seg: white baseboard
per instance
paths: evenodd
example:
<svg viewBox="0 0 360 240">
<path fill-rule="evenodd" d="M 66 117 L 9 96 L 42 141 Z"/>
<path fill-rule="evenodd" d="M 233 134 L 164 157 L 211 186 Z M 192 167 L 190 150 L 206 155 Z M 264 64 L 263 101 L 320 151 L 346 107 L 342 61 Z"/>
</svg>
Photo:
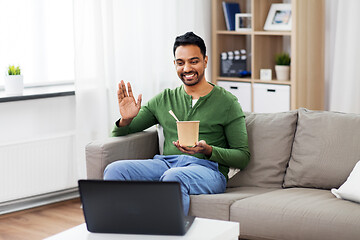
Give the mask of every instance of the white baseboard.
<svg viewBox="0 0 360 240">
<path fill-rule="evenodd" d="M 79 197 L 78 187 L 74 187 L 76 188 L 72 188 L 40 195 L 25 198 L 6 202 L 0 203 L 0 215 L 27 209 L 41 206 L 49 204 L 63 201 L 73 199 Z"/>
</svg>

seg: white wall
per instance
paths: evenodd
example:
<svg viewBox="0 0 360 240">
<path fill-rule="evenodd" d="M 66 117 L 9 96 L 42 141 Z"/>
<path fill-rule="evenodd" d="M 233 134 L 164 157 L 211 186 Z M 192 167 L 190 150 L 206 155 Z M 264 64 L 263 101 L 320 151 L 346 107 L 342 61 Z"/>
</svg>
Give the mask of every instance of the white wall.
<svg viewBox="0 0 360 240">
<path fill-rule="evenodd" d="M 0 202 L 2 202 L 63 190 L 77 186 L 77 168 L 75 158 L 75 96 L 65 96 L 63 97 L 57 97 L 31 100 L 8 102 L 0 103 L 0 111 L 1 113 L 0 122 Z"/>
<path fill-rule="evenodd" d="M 64 97 L 56 97 L 31 100 L 7 102 L 0 103 L 0 111 L 1 115 L 0 120 L 0 144 L 16 141 L 22 141 L 40 138 L 53 136 L 58 134 L 62 134 L 66 132 L 70 132 L 75 130 L 75 96 L 66 96 Z"/>
</svg>

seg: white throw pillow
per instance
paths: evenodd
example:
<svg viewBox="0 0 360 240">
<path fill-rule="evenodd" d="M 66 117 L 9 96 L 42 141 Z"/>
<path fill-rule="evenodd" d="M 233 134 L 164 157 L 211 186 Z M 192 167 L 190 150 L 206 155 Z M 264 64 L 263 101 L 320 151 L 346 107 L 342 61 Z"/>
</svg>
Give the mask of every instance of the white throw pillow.
<svg viewBox="0 0 360 240">
<path fill-rule="evenodd" d="M 228 177 L 228 179 L 230 179 L 237 174 L 240 170 L 241 169 L 233 168 L 229 168 Z"/>
<path fill-rule="evenodd" d="M 339 198 L 352 201 L 359 203 L 360 203 L 360 161 L 358 161 L 354 168 L 345 182 L 337 189 L 334 188 L 330 191 L 338 198 Z"/>
</svg>

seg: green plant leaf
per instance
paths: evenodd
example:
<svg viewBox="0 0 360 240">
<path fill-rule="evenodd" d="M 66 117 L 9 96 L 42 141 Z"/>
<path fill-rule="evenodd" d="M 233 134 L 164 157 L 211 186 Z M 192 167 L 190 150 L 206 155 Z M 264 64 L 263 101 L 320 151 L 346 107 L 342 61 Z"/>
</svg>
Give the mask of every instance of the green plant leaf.
<svg viewBox="0 0 360 240">
<path fill-rule="evenodd" d="M 291 61 L 291 59 L 288 53 L 284 52 L 283 53 L 277 54 L 275 57 L 276 66 L 277 65 L 290 65 Z"/>
<path fill-rule="evenodd" d="M 9 65 L 8 70 L 8 75 L 21 75 L 21 71 L 20 66 L 15 67 L 14 65 Z"/>
</svg>

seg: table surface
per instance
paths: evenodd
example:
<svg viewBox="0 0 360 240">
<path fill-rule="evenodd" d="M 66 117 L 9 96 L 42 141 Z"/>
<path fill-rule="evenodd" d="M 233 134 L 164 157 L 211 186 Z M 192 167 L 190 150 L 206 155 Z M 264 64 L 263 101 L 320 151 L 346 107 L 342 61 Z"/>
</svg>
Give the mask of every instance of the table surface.
<svg viewBox="0 0 360 240">
<path fill-rule="evenodd" d="M 87 230 L 85 223 L 50 237 L 45 240 L 61 240 L 65 239 L 90 240 L 111 240 L 115 239 L 128 240 L 135 240 L 139 239 L 144 240 L 185 240 L 200 240 L 204 239 L 209 240 L 238 240 L 239 232 L 239 223 L 235 222 L 223 221 L 210 219 L 200 218 L 195 218 L 194 222 L 188 231 L 184 236 L 155 235 L 120 234 L 113 234 L 91 233 Z"/>
</svg>

